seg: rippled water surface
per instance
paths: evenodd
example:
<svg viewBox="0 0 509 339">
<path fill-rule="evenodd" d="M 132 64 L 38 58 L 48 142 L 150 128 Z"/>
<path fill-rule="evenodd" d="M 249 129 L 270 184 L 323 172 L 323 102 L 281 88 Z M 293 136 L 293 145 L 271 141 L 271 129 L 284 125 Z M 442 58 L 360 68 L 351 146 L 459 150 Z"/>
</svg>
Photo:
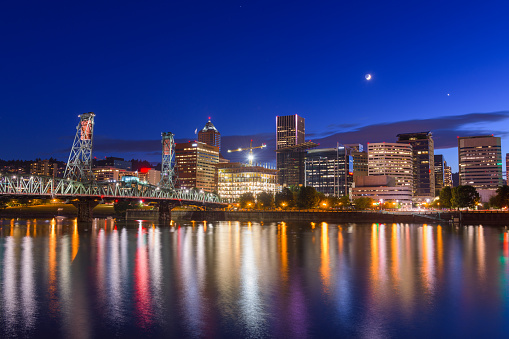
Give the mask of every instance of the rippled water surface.
<svg viewBox="0 0 509 339">
<path fill-rule="evenodd" d="M 0 336 L 59 337 L 230 337 L 403 337 L 509 337 L 509 234 L 505 227 L 497 227 L 406 224 L 351 224 L 299 223 L 189 222 L 160 225 L 145 221 L 122 223 L 111 220 L 97 220 L 89 225 L 79 226 L 72 221 L 28 220 L 1 220 L 0 225 Z"/>
</svg>

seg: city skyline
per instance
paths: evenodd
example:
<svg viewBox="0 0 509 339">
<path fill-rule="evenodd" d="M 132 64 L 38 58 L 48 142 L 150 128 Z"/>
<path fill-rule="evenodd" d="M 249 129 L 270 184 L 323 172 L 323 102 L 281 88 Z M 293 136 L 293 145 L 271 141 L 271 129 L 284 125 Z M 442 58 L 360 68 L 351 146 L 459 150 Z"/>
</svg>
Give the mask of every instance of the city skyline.
<svg viewBox="0 0 509 339">
<path fill-rule="evenodd" d="M 502 153 L 507 153 L 509 146 L 506 124 L 509 117 L 506 75 L 509 71 L 509 47 L 504 42 L 509 30 L 504 15 L 508 5 L 499 3 L 478 5 L 451 2 L 446 4 L 341 4 L 330 2 L 312 4 L 305 1 L 275 4 L 266 2 L 233 1 L 220 4 L 202 2 L 174 4 L 153 3 L 142 8 L 133 3 L 111 4 L 29 3 L 10 3 L 5 5 L 0 26 L 4 30 L 1 96 L 3 106 L 1 120 L 4 127 L 2 159 L 68 158 L 78 114 L 91 111 L 98 114 L 94 153 L 98 158 L 111 155 L 160 161 L 160 132 L 172 131 L 180 141 L 198 138 L 193 132 L 202 127 L 209 116 L 222 135 L 223 149 L 248 146 L 250 138 L 269 147 L 256 153 L 259 162 L 275 162 L 275 116 L 298 114 L 306 119 L 306 137 L 326 148 L 340 143 L 395 142 L 397 133 L 432 131 L 436 149 L 457 172 L 457 137 L 493 134 L 502 138 Z"/>
</svg>

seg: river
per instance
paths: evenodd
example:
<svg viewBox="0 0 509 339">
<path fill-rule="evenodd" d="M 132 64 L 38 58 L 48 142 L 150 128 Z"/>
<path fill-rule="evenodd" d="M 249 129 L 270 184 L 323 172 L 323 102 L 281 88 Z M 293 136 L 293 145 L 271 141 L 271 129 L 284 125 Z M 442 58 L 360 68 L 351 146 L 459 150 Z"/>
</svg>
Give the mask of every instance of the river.
<svg viewBox="0 0 509 339">
<path fill-rule="evenodd" d="M 503 337 L 509 336 L 509 233 L 505 227 L 405 224 L 367 224 L 208 222 L 175 222 L 170 225 L 161 225 L 148 221 L 119 222 L 109 219 L 97 219 L 91 224 L 79 225 L 73 220 L 3 220 L 0 224 L 0 337 L 47 337 L 84 338 L 117 337 L 263 338 L 356 337 L 364 338 Z"/>
</svg>

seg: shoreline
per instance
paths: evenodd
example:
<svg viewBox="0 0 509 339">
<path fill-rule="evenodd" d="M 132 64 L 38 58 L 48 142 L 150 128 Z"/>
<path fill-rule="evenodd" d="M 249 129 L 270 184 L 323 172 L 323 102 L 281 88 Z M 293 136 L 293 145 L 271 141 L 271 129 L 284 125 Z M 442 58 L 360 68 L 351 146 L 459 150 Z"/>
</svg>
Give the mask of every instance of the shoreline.
<svg viewBox="0 0 509 339">
<path fill-rule="evenodd" d="M 423 223 L 427 224 L 446 223 L 475 224 L 509 226 L 509 211 L 384 211 L 326 211 L 322 210 L 278 211 L 271 210 L 233 211 L 211 210 L 207 211 L 193 210 L 173 210 L 171 214 L 172 220 L 193 221 L 203 220 L 212 221 L 224 221 L 291 222 L 297 221 L 338 223 L 351 222 L 400 223 Z M 52 218 L 61 217 L 72 218 L 76 217 L 76 208 L 71 205 L 57 205 L 50 206 L 11 208 L 0 210 L 0 218 L 4 219 L 15 218 Z M 93 211 L 94 218 L 113 218 L 129 220 L 158 220 L 158 210 L 127 210 L 125 217 L 115 214 L 113 208 L 108 206 L 103 206 Z"/>
</svg>

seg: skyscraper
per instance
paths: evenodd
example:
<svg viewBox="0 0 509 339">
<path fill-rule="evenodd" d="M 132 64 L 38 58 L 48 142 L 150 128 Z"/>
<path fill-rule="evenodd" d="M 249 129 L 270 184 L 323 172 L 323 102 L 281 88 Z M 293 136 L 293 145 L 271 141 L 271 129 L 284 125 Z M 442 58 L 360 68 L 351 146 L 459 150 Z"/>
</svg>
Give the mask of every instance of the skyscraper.
<svg viewBox="0 0 509 339">
<path fill-rule="evenodd" d="M 414 200 L 422 200 L 435 197 L 435 181 L 434 158 L 434 144 L 431 131 L 425 132 L 397 134 L 398 139 L 397 143 L 404 143 L 412 145 L 413 155 L 413 192 Z"/>
<path fill-rule="evenodd" d="M 368 154 L 363 149 L 363 144 L 345 144 L 344 146 L 352 157 L 353 161 L 353 177 L 362 176 L 368 176 Z"/>
<path fill-rule="evenodd" d="M 198 141 L 206 144 L 211 146 L 215 146 L 219 148 L 219 152 L 221 152 L 221 135 L 209 118 L 209 120 L 206 124 L 203 129 L 198 132 Z"/>
<path fill-rule="evenodd" d="M 314 187 L 317 191 L 329 196 L 341 197 L 349 194 L 349 189 L 352 183 L 353 159 L 348 153 L 347 149 L 341 145 L 335 148 L 313 149 L 307 152 L 305 163 L 306 167 L 305 171 L 306 177 L 306 186 Z"/>
<path fill-rule="evenodd" d="M 509 185 L 509 153 L 506 153 L 506 184 Z"/>
<path fill-rule="evenodd" d="M 452 171 L 450 166 L 448 166 L 446 161 L 444 159 L 444 186 L 453 187 Z"/>
<path fill-rule="evenodd" d="M 368 176 L 389 176 L 395 178 L 395 185 L 398 186 L 413 187 L 413 169 L 412 146 L 408 144 L 396 143 L 382 143 L 368 143 Z"/>
<path fill-rule="evenodd" d="M 305 119 L 295 114 L 296 115 L 282 116 L 276 116 L 276 126 L 277 130 L 276 139 L 276 150 L 287 147 L 297 145 L 305 141 Z"/>
<path fill-rule="evenodd" d="M 215 173 L 216 169 L 215 165 L 219 162 L 219 148 L 215 146 L 211 146 L 201 142 L 194 141 L 186 143 L 176 143 L 175 151 L 176 159 L 176 165 L 178 176 L 178 180 L 177 187 L 187 189 L 193 188 L 202 189 L 207 192 L 212 192 L 216 190 L 217 186 Z"/>
<path fill-rule="evenodd" d="M 435 191 L 438 192 L 444 188 L 445 184 L 445 161 L 443 155 L 440 154 L 436 155 L 438 154 L 434 155 L 434 162 L 435 184 Z"/>
<path fill-rule="evenodd" d="M 489 135 L 484 136 L 462 137 L 458 137 L 458 153 L 459 171 L 460 185 L 470 185 L 480 189 L 494 190 L 503 184 L 502 171 L 501 138 Z"/>
<path fill-rule="evenodd" d="M 306 151 L 308 148 L 317 146 L 305 143 L 305 119 L 295 114 L 287 116 L 276 116 L 276 143 L 278 178 L 279 184 L 284 186 L 301 185 L 305 185 L 305 166 L 304 162 Z"/>
</svg>

